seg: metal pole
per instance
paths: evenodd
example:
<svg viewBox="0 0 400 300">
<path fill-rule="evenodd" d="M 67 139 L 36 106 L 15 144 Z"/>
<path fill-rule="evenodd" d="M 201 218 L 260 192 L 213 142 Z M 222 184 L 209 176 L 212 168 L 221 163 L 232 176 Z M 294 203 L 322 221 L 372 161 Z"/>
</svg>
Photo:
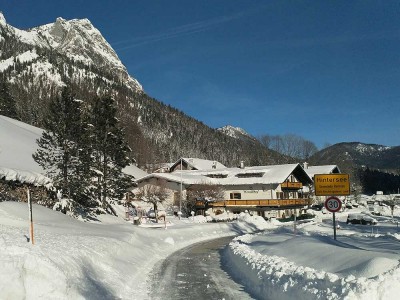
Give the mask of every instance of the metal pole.
<svg viewBox="0 0 400 300">
<path fill-rule="evenodd" d="M 28 187 L 27 190 L 28 204 L 29 212 L 30 230 L 30 240 L 33 246 L 34 242 L 33 225 L 33 221 L 32 204 L 30 195 L 30 191 Z"/>
<path fill-rule="evenodd" d="M 336 223 L 335 212 L 333 212 L 333 220 L 334 234 L 334 240 L 336 240 Z"/>
<path fill-rule="evenodd" d="M 180 214 L 179 215 L 179 219 L 180 219 L 182 207 L 182 171 L 183 167 L 182 158 L 181 156 L 181 164 L 180 171 L 181 169 L 180 180 L 181 178 L 180 187 L 180 194 L 179 209 Z"/>
</svg>

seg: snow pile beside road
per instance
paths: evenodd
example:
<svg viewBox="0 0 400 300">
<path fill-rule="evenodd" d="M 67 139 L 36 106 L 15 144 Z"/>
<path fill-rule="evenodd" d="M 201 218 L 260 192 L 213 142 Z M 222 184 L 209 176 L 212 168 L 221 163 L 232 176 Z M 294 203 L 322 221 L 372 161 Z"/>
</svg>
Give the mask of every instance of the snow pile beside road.
<svg viewBox="0 0 400 300">
<path fill-rule="evenodd" d="M 369 249 L 362 249 L 354 245 L 333 241 L 330 237 L 312 234 L 295 236 L 282 228 L 266 234 L 248 235 L 235 238 L 227 248 L 225 260 L 228 264 L 229 273 L 244 284 L 249 291 L 258 298 L 265 299 L 386 299 L 396 299 L 400 290 L 400 276 L 399 255 L 392 253 L 383 253 Z M 351 239 L 357 244 L 357 236 L 353 235 Z M 359 246 L 365 241 L 360 237 Z"/>
</svg>

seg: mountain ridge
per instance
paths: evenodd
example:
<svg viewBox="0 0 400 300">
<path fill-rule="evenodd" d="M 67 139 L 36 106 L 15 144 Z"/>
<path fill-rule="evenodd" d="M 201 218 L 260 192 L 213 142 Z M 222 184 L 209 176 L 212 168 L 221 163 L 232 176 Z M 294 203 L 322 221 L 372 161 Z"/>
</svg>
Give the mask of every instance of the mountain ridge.
<svg viewBox="0 0 400 300">
<path fill-rule="evenodd" d="M 60 93 L 61 88 L 67 84 L 71 86 L 78 99 L 89 99 L 106 94 L 111 94 L 118 105 L 118 116 L 125 131 L 128 142 L 134 153 L 136 161 L 140 164 L 174 161 L 181 156 L 195 157 L 219 161 L 228 166 L 236 166 L 242 159 L 247 165 L 266 164 L 273 164 L 280 160 L 281 155 L 264 147 L 257 140 L 240 140 L 227 136 L 178 110 L 147 95 L 136 79 L 129 80 L 130 76 L 115 52 L 88 19 L 67 21 L 59 17 L 56 22 L 32 28 L 27 31 L 17 29 L 2 21 L 0 29 L 0 80 L 9 85 L 11 94 L 16 103 L 17 111 L 21 120 L 36 127 L 44 127 L 43 117 L 49 102 Z M 120 61 L 113 65 L 114 58 Z"/>
</svg>

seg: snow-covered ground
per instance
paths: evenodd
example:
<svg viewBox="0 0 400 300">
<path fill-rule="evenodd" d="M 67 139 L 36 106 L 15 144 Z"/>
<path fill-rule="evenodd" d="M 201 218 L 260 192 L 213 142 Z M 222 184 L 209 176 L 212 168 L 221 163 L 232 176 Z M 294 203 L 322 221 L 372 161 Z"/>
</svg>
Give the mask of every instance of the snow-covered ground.
<svg viewBox="0 0 400 300">
<path fill-rule="evenodd" d="M 0 299 L 148 299 L 148 276 L 157 262 L 174 252 L 193 243 L 220 237 L 238 235 L 227 248 L 223 258 L 231 277 L 238 279 L 258 299 L 397 299 L 400 292 L 400 229 L 397 223 L 400 219 L 400 207 L 395 208 L 395 215 L 392 221 L 390 208 L 384 205 L 364 206 L 338 213 L 337 217 L 340 227 L 337 231 L 337 241 L 333 239 L 331 215 L 318 212 L 314 221 L 298 224 L 295 233 L 293 223 L 267 222 L 261 218 L 244 214 L 228 222 L 206 223 L 209 218 L 198 217 L 179 220 L 172 216 L 167 217 L 168 229 L 150 224 L 140 227 L 122 219 L 125 213 L 123 207 L 115 207 L 121 217 L 101 215 L 98 220 L 83 222 L 35 204 L 33 209 L 34 221 L 35 245 L 29 243 L 28 209 L 26 204 L 14 202 L 0 202 Z M 5 117 L 0 116 L 0 178 L 47 185 L 43 171 L 33 160 L 31 155 L 37 148 L 35 141 L 41 134 L 42 130 Z M 383 216 L 374 216 L 379 222 L 377 226 L 345 224 L 348 213 L 360 212 L 369 210 Z M 360 201 L 364 203 L 376 199 L 363 196 Z M 136 175 L 136 168 L 127 168 L 125 172 Z M 215 219 L 221 221 L 228 216 L 220 215 Z"/>
<path fill-rule="evenodd" d="M 29 232 L 27 203 L 0 202 L 0 299 L 97 299 L 147 299 L 147 276 L 156 262 L 181 248 L 200 241 L 240 233 L 252 232 L 255 228 L 264 229 L 266 224 L 257 219 L 232 223 L 197 223 L 190 219 L 179 220 L 172 216 L 168 218 L 168 228 L 142 228 L 120 218 L 105 215 L 100 216 L 101 222 L 83 222 L 46 208 L 34 205 L 33 209 L 34 223 L 34 245 L 28 242 Z"/>
<path fill-rule="evenodd" d="M 231 272 L 236 278 L 243 281 L 245 286 L 260 299 L 397 299 L 400 292 L 400 229 L 398 225 L 400 208 L 397 208 L 393 223 L 390 214 L 390 210 L 386 207 L 386 216 L 374 216 L 380 223 L 376 226 L 346 224 L 347 214 L 357 212 L 366 211 L 366 207 L 362 207 L 337 214 L 339 227 L 336 240 L 333 239 L 333 232 L 332 215 L 317 212 L 317 217 L 314 221 L 296 225 L 295 231 L 293 222 L 259 234 L 249 234 L 235 238 L 226 252 Z"/>
<path fill-rule="evenodd" d="M 296 225 L 296 233 L 292 223 L 267 222 L 261 218 L 243 214 L 233 222 L 202 223 L 200 219 L 181 219 L 169 215 L 167 229 L 158 227 L 150 228 L 136 226 L 120 217 L 102 215 L 99 221 L 83 222 L 43 207 L 34 205 L 34 219 L 35 245 L 29 243 L 28 209 L 26 203 L 0 202 L 0 299 L 149 299 L 147 277 L 156 263 L 178 249 L 200 241 L 231 235 L 241 235 L 234 239 L 224 253 L 232 277 L 240 280 L 259 299 L 395 299 L 400 289 L 400 230 L 390 217 L 376 217 L 380 222 L 377 226 L 353 225 L 345 223 L 348 212 L 337 213 L 340 227 L 337 231 L 337 241 L 333 240 L 331 216 L 319 213 L 314 221 Z"/>
</svg>

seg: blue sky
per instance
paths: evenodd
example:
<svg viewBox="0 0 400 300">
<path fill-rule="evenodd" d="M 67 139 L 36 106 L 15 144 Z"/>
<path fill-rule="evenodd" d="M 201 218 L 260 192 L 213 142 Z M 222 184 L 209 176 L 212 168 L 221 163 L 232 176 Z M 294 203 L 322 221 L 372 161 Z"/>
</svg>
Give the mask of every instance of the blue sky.
<svg viewBox="0 0 400 300">
<path fill-rule="evenodd" d="M 253 135 L 294 133 L 312 141 L 320 148 L 325 144 L 356 141 L 394 146 L 400 145 L 400 1 L 282 1 L 232 0 L 194 1 L 190 0 L 124 1 L 57 1 L 0 0 L 0 8 L 8 23 L 18 28 L 23 29 L 53 22 L 60 16 L 66 19 L 87 18 L 99 29 L 115 50 L 131 75 L 139 81 L 149 95 L 180 110 L 214 128 L 229 124 L 241 127 Z"/>
</svg>

